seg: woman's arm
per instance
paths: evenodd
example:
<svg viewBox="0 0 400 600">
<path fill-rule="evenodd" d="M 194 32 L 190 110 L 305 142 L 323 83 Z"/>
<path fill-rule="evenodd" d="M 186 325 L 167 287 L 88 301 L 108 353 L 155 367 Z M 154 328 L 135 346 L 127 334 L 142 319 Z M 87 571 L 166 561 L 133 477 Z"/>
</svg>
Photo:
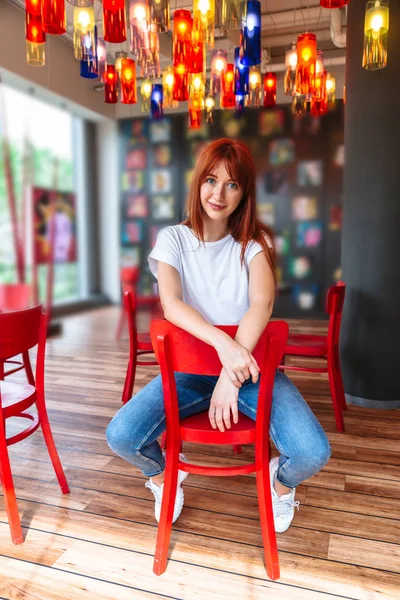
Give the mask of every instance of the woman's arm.
<svg viewBox="0 0 400 600">
<path fill-rule="evenodd" d="M 240 322 L 238 330 L 235 339 L 250 352 L 253 351 L 261 335 L 269 321 L 273 309 L 275 284 L 273 274 L 265 256 L 263 252 L 258 252 L 251 261 L 249 267 L 249 300 L 250 306 Z"/>
<path fill-rule="evenodd" d="M 251 373 L 254 379 L 258 377 L 258 369 L 255 359 L 247 349 L 228 335 L 205 320 L 199 312 L 184 302 L 181 279 L 178 271 L 170 265 L 158 260 L 157 270 L 160 298 L 165 318 L 172 323 L 187 331 L 199 339 L 213 346 L 216 350 L 229 379 L 239 388 L 245 380 L 245 374 Z"/>
</svg>

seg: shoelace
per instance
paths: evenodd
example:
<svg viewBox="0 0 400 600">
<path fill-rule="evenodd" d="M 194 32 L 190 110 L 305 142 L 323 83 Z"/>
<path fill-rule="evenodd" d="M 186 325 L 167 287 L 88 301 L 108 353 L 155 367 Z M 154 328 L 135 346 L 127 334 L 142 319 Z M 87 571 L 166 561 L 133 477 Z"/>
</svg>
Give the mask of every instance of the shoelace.
<svg viewBox="0 0 400 600">
<path fill-rule="evenodd" d="M 297 508 L 299 510 L 300 501 L 294 501 L 291 499 L 283 499 L 285 500 L 280 499 L 275 505 L 276 509 L 276 516 L 284 517 L 289 515 L 292 509 L 293 508 Z"/>
</svg>

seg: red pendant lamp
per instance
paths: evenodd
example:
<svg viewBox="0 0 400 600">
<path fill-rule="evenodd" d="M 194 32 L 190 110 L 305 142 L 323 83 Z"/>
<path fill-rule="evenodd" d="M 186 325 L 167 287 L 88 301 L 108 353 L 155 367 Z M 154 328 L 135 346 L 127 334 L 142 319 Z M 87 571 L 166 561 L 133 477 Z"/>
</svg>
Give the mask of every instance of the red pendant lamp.
<svg viewBox="0 0 400 600">
<path fill-rule="evenodd" d="M 221 104 L 221 108 L 235 108 L 236 104 L 235 85 L 235 67 L 233 63 L 229 63 L 226 65 L 226 69 L 222 76 L 222 90 L 220 102 Z"/>
<path fill-rule="evenodd" d="M 118 102 L 118 74 L 116 71 L 115 66 L 110 64 L 111 65 L 107 65 L 104 75 L 104 79 L 105 89 L 104 87 L 105 95 L 105 103 L 114 104 Z"/>
<path fill-rule="evenodd" d="M 43 28 L 42 15 L 42 11 L 41 9 L 42 5 L 41 0 L 26 0 L 26 40 L 33 43 L 40 44 L 44 43 L 46 41 L 46 37 L 45 32 Z"/>
<path fill-rule="evenodd" d="M 174 12 L 173 27 L 173 66 L 184 65 L 188 71 L 191 68 L 192 54 L 192 19 L 190 10 L 180 9 Z"/>
<path fill-rule="evenodd" d="M 324 8 L 330 9 L 339 8 L 346 6 L 349 2 L 351 0 L 320 0 L 320 6 Z"/>
<path fill-rule="evenodd" d="M 43 28 L 46 33 L 56 35 L 60 35 L 66 33 L 66 19 L 65 0 L 42 0 L 42 16 Z"/>
<path fill-rule="evenodd" d="M 307 32 L 298 36 L 297 45 L 297 55 L 296 78 L 296 93 L 302 95 L 314 94 L 316 69 L 317 51 L 316 36 L 312 33 Z"/>
<path fill-rule="evenodd" d="M 201 127 L 201 111 L 199 110 L 195 110 L 191 109 L 190 111 L 189 109 L 189 129 L 200 129 Z"/>
<path fill-rule="evenodd" d="M 125 0 L 103 0 L 103 16 L 104 38 L 107 42 L 114 43 L 121 43 L 127 40 L 126 39 Z"/>
<path fill-rule="evenodd" d="M 174 67 L 174 79 L 173 96 L 173 100 L 178 102 L 185 101 L 189 100 L 189 74 L 188 70 L 185 65 L 182 64 Z"/>
<path fill-rule="evenodd" d="M 276 105 L 277 83 L 277 78 L 276 73 L 272 72 L 267 72 L 269 73 L 265 73 L 263 82 L 264 92 L 264 107 L 273 107 Z"/>
<path fill-rule="evenodd" d="M 120 74 L 120 78 L 122 101 L 123 104 L 134 104 L 137 102 L 136 87 L 136 65 L 134 60 L 129 58 L 124 58 L 122 62 Z"/>
</svg>

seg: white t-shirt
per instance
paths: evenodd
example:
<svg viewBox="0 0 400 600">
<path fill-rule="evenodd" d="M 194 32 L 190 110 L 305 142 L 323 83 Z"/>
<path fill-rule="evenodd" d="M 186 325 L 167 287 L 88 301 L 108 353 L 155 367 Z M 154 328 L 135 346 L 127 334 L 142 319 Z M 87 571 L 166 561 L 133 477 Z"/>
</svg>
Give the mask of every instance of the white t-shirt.
<svg viewBox="0 0 400 600">
<path fill-rule="evenodd" d="M 209 323 L 216 325 L 237 325 L 249 307 L 248 289 L 249 285 L 249 264 L 253 257 L 262 250 L 261 245 L 254 241 L 249 242 L 245 254 L 244 266 L 241 266 L 240 258 L 242 246 L 229 234 L 222 239 L 214 242 L 200 242 L 188 226 L 179 224 L 166 227 L 158 233 L 156 244 L 148 258 L 150 270 L 157 279 L 157 261 L 161 261 L 173 266 L 179 272 L 182 283 L 184 302 L 196 309 Z"/>
</svg>

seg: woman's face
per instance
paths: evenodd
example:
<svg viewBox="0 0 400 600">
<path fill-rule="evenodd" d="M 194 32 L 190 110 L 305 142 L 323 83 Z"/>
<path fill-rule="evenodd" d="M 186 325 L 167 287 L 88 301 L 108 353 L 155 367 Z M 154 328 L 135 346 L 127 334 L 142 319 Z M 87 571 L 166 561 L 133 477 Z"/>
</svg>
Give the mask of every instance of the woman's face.
<svg viewBox="0 0 400 600">
<path fill-rule="evenodd" d="M 232 180 L 224 165 L 221 161 L 218 166 L 214 168 L 214 172 L 208 174 L 200 189 L 200 198 L 203 210 L 210 219 L 221 221 L 227 219 L 236 209 L 240 203 L 243 195 L 243 190 L 237 181 Z"/>
</svg>

